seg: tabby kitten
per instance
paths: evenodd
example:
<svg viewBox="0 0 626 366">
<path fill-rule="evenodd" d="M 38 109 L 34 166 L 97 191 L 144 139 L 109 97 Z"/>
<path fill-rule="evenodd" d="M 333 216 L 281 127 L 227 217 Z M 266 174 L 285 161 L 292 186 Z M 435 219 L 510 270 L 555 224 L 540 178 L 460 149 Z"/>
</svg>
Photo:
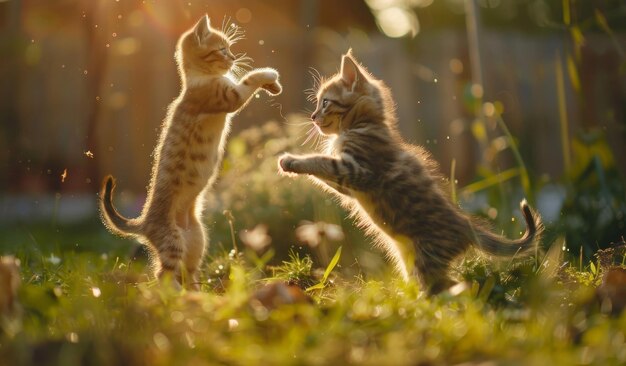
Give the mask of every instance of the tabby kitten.
<svg viewBox="0 0 626 366">
<path fill-rule="evenodd" d="M 279 75 L 275 70 L 268 68 L 252 70 L 235 83 L 228 73 L 242 61 L 231 53 L 230 46 L 241 37 L 241 31 L 234 27 L 221 31 L 211 27 L 209 18 L 205 16 L 191 29 L 182 35 L 177 43 L 176 58 L 182 84 L 180 95 L 170 104 L 155 151 L 151 178 L 146 202 L 139 218 L 129 219 L 119 214 L 112 203 L 112 193 L 116 183 L 111 176 L 105 178 L 101 192 L 100 208 L 103 222 L 113 233 L 138 239 L 150 249 L 155 276 L 160 278 L 169 273 L 178 288 L 183 281 L 192 288 L 197 288 L 197 274 L 207 243 L 207 233 L 201 222 L 203 207 L 203 193 L 213 185 L 223 155 L 225 142 L 230 128 L 230 116 L 244 107 L 259 88 L 263 88 L 271 95 L 278 95 L 283 90 L 278 81 Z"/>
<path fill-rule="evenodd" d="M 408 278 L 406 261 L 429 294 L 435 294 L 455 284 L 449 276 L 450 263 L 473 245 L 491 255 L 504 256 L 528 253 L 539 238 L 543 229 L 540 217 L 523 201 L 520 205 L 528 228 L 520 240 L 510 240 L 492 233 L 487 226 L 463 213 L 446 195 L 437 166 L 424 149 L 404 142 L 397 129 L 393 102 L 390 91 L 382 81 L 376 79 L 357 63 L 350 51 L 342 59 L 340 72 L 322 84 L 317 93 L 317 106 L 311 117 L 320 133 L 329 137 L 328 150 L 325 154 L 297 156 L 286 154 L 279 159 L 279 170 L 288 175 L 307 174 L 317 183 L 338 195 L 343 205 L 351 210 L 361 226 L 374 235 L 401 274 Z"/>
</svg>

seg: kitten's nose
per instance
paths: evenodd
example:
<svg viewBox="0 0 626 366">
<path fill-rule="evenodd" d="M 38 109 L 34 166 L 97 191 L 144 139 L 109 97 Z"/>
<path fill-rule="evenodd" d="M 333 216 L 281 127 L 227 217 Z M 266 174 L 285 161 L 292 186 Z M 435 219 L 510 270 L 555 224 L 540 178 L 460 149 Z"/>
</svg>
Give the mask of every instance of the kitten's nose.
<svg viewBox="0 0 626 366">
<path fill-rule="evenodd" d="M 317 114 L 317 112 L 313 112 L 315 113 L 312 113 L 311 118 L 312 120 L 316 120 Z"/>
</svg>

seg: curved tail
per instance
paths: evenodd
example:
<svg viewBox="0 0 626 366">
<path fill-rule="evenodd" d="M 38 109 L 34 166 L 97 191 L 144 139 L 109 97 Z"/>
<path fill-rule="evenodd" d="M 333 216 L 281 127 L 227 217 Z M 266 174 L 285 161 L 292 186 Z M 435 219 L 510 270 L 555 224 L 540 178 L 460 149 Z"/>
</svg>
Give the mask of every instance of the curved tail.
<svg viewBox="0 0 626 366">
<path fill-rule="evenodd" d="M 497 256 L 512 256 L 518 254 L 524 254 L 535 247 L 535 243 L 539 241 L 544 230 L 544 227 L 540 215 L 535 212 L 529 206 L 525 199 L 519 204 L 526 223 L 526 231 L 520 239 L 515 240 L 511 240 L 496 234 L 485 228 L 481 227 L 475 227 L 475 234 L 477 238 L 476 245 L 483 251 L 489 254 Z"/>
<path fill-rule="evenodd" d="M 104 178 L 101 190 L 100 197 L 100 207 L 101 217 L 104 224 L 111 232 L 123 236 L 135 236 L 141 234 L 139 230 L 139 224 L 137 219 L 129 219 L 121 215 L 114 207 L 112 201 L 112 194 L 115 187 L 115 179 L 110 175 Z"/>
</svg>

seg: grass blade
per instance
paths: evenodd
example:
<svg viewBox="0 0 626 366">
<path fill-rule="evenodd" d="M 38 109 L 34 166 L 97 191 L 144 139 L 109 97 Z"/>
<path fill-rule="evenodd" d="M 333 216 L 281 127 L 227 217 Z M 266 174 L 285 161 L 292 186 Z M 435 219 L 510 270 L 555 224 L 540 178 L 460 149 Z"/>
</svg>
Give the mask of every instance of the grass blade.
<svg viewBox="0 0 626 366">
<path fill-rule="evenodd" d="M 507 180 L 514 178 L 520 174 L 520 168 L 512 168 L 490 176 L 482 180 L 470 184 L 461 189 L 462 194 L 472 194 L 481 191 L 490 187 L 501 183 Z"/>
<path fill-rule="evenodd" d="M 341 256 L 342 248 L 342 246 L 340 246 L 335 254 L 331 260 L 325 271 L 321 282 L 325 284 L 330 274 L 335 267 L 338 263 Z"/>
</svg>

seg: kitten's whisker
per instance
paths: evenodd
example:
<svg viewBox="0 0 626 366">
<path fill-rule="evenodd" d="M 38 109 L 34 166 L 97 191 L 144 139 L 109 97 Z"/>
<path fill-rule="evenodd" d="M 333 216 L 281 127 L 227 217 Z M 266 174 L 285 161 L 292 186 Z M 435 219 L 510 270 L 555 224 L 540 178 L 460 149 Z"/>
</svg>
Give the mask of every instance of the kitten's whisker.
<svg viewBox="0 0 626 366">
<path fill-rule="evenodd" d="M 314 82 L 314 88 L 317 89 L 321 84 L 322 77 L 318 70 L 311 66 L 309 66 L 309 73 L 312 77 Z"/>
<path fill-rule="evenodd" d="M 316 128 L 317 127 L 313 126 L 307 131 L 307 138 L 302 142 L 301 146 L 303 146 L 308 143 L 311 139 L 317 136 L 316 132 Z"/>
<path fill-rule="evenodd" d="M 231 17 L 225 15 L 223 18 L 222 23 L 220 30 L 222 33 L 227 34 L 226 32 L 227 32 L 226 26 L 229 22 L 230 24 Z"/>
<path fill-rule="evenodd" d="M 246 67 L 251 69 L 253 67 L 249 64 L 253 62 L 253 61 L 254 60 L 245 53 L 239 53 L 235 55 L 235 64 L 241 67 Z"/>
<path fill-rule="evenodd" d="M 321 146 L 323 147 L 321 150 L 326 150 L 327 144 L 328 146 L 328 140 L 324 139 L 324 137 L 322 134 L 318 133 L 317 137 L 317 141 L 315 147 L 316 150 L 320 150 L 320 145 Z"/>
</svg>

